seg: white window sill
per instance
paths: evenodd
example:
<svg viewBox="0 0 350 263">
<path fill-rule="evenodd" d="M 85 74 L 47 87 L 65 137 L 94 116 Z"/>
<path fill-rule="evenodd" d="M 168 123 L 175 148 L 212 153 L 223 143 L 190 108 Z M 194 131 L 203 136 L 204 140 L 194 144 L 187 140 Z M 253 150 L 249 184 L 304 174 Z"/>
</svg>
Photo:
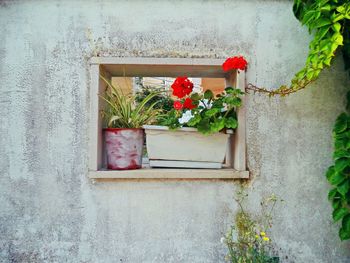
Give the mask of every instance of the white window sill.
<svg viewBox="0 0 350 263">
<path fill-rule="evenodd" d="M 141 168 L 143 169 L 129 170 L 109 170 L 89 171 L 88 176 L 91 179 L 183 179 L 245 179 L 249 179 L 249 171 L 238 171 L 231 168 L 217 169 L 182 169 L 176 168 L 172 169 L 166 168 Z"/>
</svg>

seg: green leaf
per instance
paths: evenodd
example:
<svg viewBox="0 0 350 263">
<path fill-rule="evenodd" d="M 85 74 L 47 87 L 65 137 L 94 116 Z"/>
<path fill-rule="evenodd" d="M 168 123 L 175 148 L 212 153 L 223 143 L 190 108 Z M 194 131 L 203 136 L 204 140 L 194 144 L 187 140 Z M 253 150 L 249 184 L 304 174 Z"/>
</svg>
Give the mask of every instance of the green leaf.
<svg viewBox="0 0 350 263">
<path fill-rule="evenodd" d="M 237 128 L 238 124 L 237 119 L 232 117 L 228 117 L 230 118 L 226 118 L 225 121 L 225 126 L 226 128 L 230 128 L 234 129 Z"/>
<path fill-rule="evenodd" d="M 345 6 L 343 5 L 336 8 L 336 10 L 340 13 L 345 13 Z"/>
<path fill-rule="evenodd" d="M 348 117 L 346 113 L 341 113 L 343 114 L 339 115 L 336 121 L 333 131 L 336 133 L 340 133 L 346 130 L 347 126 Z"/>
<path fill-rule="evenodd" d="M 336 24 L 335 22 L 332 26 L 332 29 L 336 32 L 340 32 L 341 28 L 341 25 L 338 21 Z"/>
<path fill-rule="evenodd" d="M 305 13 L 302 20 L 302 24 L 308 24 L 313 18 L 314 20 L 316 13 L 315 15 L 316 11 L 314 10 L 309 10 L 309 11 Z"/>
<path fill-rule="evenodd" d="M 337 199 L 333 199 L 332 204 L 332 208 L 335 210 L 340 208 L 342 203 L 340 199 L 338 197 Z"/>
<path fill-rule="evenodd" d="M 198 131 L 204 134 L 209 134 L 210 132 L 210 126 L 209 119 L 205 118 L 204 119 L 200 119 L 202 120 L 198 123 L 197 127 Z"/>
<path fill-rule="evenodd" d="M 330 177 L 335 173 L 335 169 L 334 166 L 330 166 L 327 171 L 326 174 L 327 179 L 330 180 Z"/>
<path fill-rule="evenodd" d="M 330 19 L 326 18 L 320 18 L 322 19 L 315 20 L 314 24 L 314 28 L 318 28 L 328 25 L 332 24 L 332 21 Z"/>
<path fill-rule="evenodd" d="M 225 97 L 224 100 L 224 102 L 230 105 L 238 107 L 241 106 L 241 99 L 237 97 Z"/>
<path fill-rule="evenodd" d="M 197 101 L 201 99 L 201 96 L 197 93 L 193 93 L 190 98 L 194 101 Z"/>
<path fill-rule="evenodd" d="M 330 11 L 331 9 L 331 5 L 327 4 L 329 5 L 326 5 L 321 7 L 321 11 Z"/>
<path fill-rule="evenodd" d="M 343 37 L 340 33 L 336 33 L 333 37 L 334 43 L 336 43 L 338 45 L 343 45 Z"/>
<path fill-rule="evenodd" d="M 330 184 L 335 186 L 343 182 L 344 180 L 344 175 L 342 173 L 336 172 L 332 174 L 329 179 L 328 178 Z"/>
<path fill-rule="evenodd" d="M 344 19 L 345 16 L 342 14 L 338 14 L 338 16 L 337 14 L 333 20 L 333 24 L 334 23 L 340 20 Z"/>
<path fill-rule="evenodd" d="M 192 127 L 199 123 L 201 121 L 201 117 L 200 114 L 195 114 L 194 117 L 191 118 L 187 123 L 188 126 Z"/>
<path fill-rule="evenodd" d="M 337 188 L 333 188 L 333 189 L 329 191 L 328 196 L 328 200 L 330 201 L 334 199 L 337 194 Z"/>
<path fill-rule="evenodd" d="M 348 210 L 346 208 L 342 207 L 341 207 L 337 209 L 333 211 L 333 212 L 332 216 L 334 221 L 336 222 L 338 221 L 345 216 L 348 212 Z"/>
<path fill-rule="evenodd" d="M 210 124 L 210 132 L 213 133 L 221 131 L 225 126 L 225 120 L 223 119 L 218 119 L 216 120 Z"/>
<path fill-rule="evenodd" d="M 337 159 L 335 162 L 335 171 L 340 173 L 341 172 L 347 167 L 350 165 L 349 159 L 345 158 L 340 158 L 342 159 Z"/>
<path fill-rule="evenodd" d="M 232 94 L 234 90 L 234 88 L 230 87 L 226 87 L 225 90 L 227 94 Z"/>
<path fill-rule="evenodd" d="M 209 100 L 213 98 L 214 96 L 213 92 L 210 90 L 206 90 L 204 93 L 204 98 Z"/>
<path fill-rule="evenodd" d="M 348 192 L 350 188 L 350 184 L 349 180 L 345 180 L 345 181 L 338 185 L 337 188 L 337 190 L 344 198 L 345 196 Z"/>
<path fill-rule="evenodd" d="M 343 217 L 342 222 L 342 228 L 346 229 L 345 230 L 345 231 L 350 232 L 350 212 L 345 216 Z"/>
<path fill-rule="evenodd" d="M 350 239 L 350 231 L 348 231 L 342 227 L 341 227 L 339 231 L 339 236 L 342 241 Z"/>
<path fill-rule="evenodd" d="M 350 158 L 350 152 L 344 149 L 336 149 L 336 150 L 333 155 L 333 159 L 336 160 L 342 158 Z"/>
<path fill-rule="evenodd" d="M 328 32 L 330 28 L 329 26 L 325 26 L 321 28 L 320 27 L 319 31 L 318 31 L 316 36 L 319 40 L 323 38 Z M 325 42 L 328 44 L 328 41 Z"/>
<path fill-rule="evenodd" d="M 204 115 L 208 117 L 211 117 L 215 115 L 216 114 L 221 111 L 219 108 L 212 108 L 210 109 L 206 111 L 205 111 Z"/>
</svg>

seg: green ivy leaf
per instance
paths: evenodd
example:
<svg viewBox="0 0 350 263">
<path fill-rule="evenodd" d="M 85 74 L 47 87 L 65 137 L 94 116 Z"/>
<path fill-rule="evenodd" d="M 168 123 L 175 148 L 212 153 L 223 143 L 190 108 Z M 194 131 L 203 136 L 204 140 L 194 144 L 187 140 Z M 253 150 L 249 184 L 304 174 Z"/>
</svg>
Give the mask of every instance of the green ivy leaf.
<svg viewBox="0 0 350 263">
<path fill-rule="evenodd" d="M 335 169 L 334 166 L 330 166 L 327 171 L 326 174 L 327 180 L 331 180 L 330 179 L 333 175 L 335 173 Z"/>
<path fill-rule="evenodd" d="M 342 113 L 336 120 L 336 121 L 333 131 L 336 133 L 340 133 L 346 130 L 347 126 L 348 117 L 346 113 Z"/>
<path fill-rule="evenodd" d="M 338 221 L 345 216 L 348 212 L 348 210 L 346 208 L 342 207 L 339 208 L 334 210 L 332 216 L 334 221 L 336 222 Z"/>
<path fill-rule="evenodd" d="M 319 31 L 318 31 L 316 36 L 319 40 L 323 38 L 328 32 L 330 28 L 329 26 L 325 26 L 321 28 L 320 27 Z M 326 41 L 326 44 L 328 44 L 328 41 Z M 320 48 L 322 48 L 321 45 Z"/>
<path fill-rule="evenodd" d="M 336 150 L 333 155 L 333 159 L 336 160 L 342 158 L 350 158 L 350 152 L 344 149 L 336 149 Z"/>
<path fill-rule="evenodd" d="M 350 165 L 350 163 L 348 159 L 346 158 L 340 158 L 342 159 L 337 159 L 335 162 L 335 171 L 340 173 L 341 172 L 347 167 Z"/>
<path fill-rule="evenodd" d="M 333 188 L 333 189 L 329 191 L 328 195 L 328 199 L 329 201 L 333 200 L 336 196 L 338 192 L 337 193 L 337 188 Z"/>
<path fill-rule="evenodd" d="M 340 208 L 342 203 L 341 204 L 341 200 L 339 199 L 334 199 L 332 202 L 332 208 L 335 210 Z"/>
<path fill-rule="evenodd" d="M 314 28 L 318 28 L 328 25 L 332 24 L 332 21 L 330 19 L 326 18 L 321 18 L 317 20 L 314 23 Z"/>
<path fill-rule="evenodd" d="M 307 11 L 304 15 L 304 16 L 302 20 L 302 24 L 309 24 L 309 22 L 316 18 L 317 18 L 318 14 L 318 11 L 314 10 L 311 10 Z"/>
<path fill-rule="evenodd" d="M 332 26 L 332 29 L 336 32 L 340 32 L 341 28 L 341 25 L 338 21 L 336 24 L 335 22 Z"/>
<path fill-rule="evenodd" d="M 345 13 L 345 6 L 343 5 L 340 6 L 335 9 L 340 13 Z"/>
<path fill-rule="evenodd" d="M 345 231 L 350 232 L 350 212 L 345 216 L 343 217 L 342 222 L 342 228 L 346 229 L 345 230 Z"/>
<path fill-rule="evenodd" d="M 334 172 L 330 177 L 328 180 L 329 180 L 330 184 L 335 186 L 339 184 L 344 181 L 344 175 L 342 173 L 338 172 Z"/>
<path fill-rule="evenodd" d="M 337 190 L 344 198 L 347 192 L 348 194 L 348 192 L 350 188 L 350 184 L 349 180 L 345 180 L 345 181 L 338 185 L 337 188 Z"/>
<path fill-rule="evenodd" d="M 348 231 L 342 227 L 341 227 L 339 231 L 339 236 L 342 241 L 350 239 L 350 231 Z"/>
</svg>

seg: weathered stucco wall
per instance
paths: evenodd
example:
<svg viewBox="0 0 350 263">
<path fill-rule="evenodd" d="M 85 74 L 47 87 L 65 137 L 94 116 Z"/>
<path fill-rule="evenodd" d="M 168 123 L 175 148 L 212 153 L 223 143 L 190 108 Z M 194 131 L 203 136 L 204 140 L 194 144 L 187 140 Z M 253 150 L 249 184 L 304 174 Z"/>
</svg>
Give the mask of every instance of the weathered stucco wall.
<svg viewBox="0 0 350 263">
<path fill-rule="evenodd" d="M 87 177 L 89 86 L 87 59 L 92 56 L 213 57 L 223 58 L 236 54 L 243 54 L 249 60 L 248 81 L 272 88 L 287 82 L 304 63 L 309 37 L 306 29 L 299 26 L 291 11 L 292 1 L 241 1 L 0 1 L 0 262 L 222 262 L 227 249 L 220 242 L 220 238 L 228 229 L 237 206 L 232 198 L 238 183 L 218 181 L 133 181 L 92 183 Z M 248 159 L 253 178 L 249 187 L 249 211 L 258 214 L 260 198 L 274 192 L 286 201 L 277 208 L 272 234 L 272 238 L 284 262 L 350 262 L 349 243 L 341 243 L 337 236 L 338 227 L 331 222 L 331 208 L 326 197 L 329 187 L 323 175 L 331 160 L 331 129 L 336 116 L 343 110 L 345 89 L 349 83 L 340 58 L 332 68 L 323 73 L 320 80 L 308 89 L 286 98 L 268 98 L 258 94 L 248 96 Z"/>
</svg>

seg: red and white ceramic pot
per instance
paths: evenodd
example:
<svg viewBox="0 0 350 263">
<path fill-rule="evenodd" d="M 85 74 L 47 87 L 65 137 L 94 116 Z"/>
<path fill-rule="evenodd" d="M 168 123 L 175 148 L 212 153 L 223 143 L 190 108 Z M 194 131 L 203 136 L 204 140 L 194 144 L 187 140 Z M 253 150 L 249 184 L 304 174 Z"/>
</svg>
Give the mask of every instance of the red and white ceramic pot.
<svg viewBox="0 0 350 263">
<path fill-rule="evenodd" d="M 137 169 L 141 168 L 142 164 L 142 154 L 144 138 L 144 130 L 140 128 L 105 128 L 104 131 L 105 144 L 106 148 L 107 161 L 107 165 L 108 169 L 117 170 L 126 170 Z"/>
</svg>

